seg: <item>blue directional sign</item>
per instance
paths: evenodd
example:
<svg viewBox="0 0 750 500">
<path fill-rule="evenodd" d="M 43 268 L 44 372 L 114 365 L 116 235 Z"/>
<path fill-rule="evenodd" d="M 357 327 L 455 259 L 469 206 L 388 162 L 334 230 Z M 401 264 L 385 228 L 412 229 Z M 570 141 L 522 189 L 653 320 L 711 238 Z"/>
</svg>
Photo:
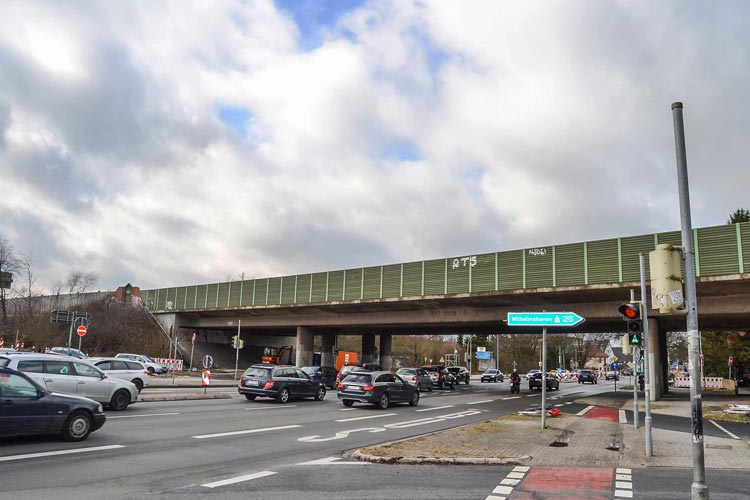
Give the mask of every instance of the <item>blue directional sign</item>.
<svg viewBox="0 0 750 500">
<path fill-rule="evenodd" d="M 507 318 L 507 326 L 514 326 L 559 327 L 573 327 L 585 321 L 585 319 L 577 314 L 572 312 L 509 312 Z"/>
<path fill-rule="evenodd" d="M 618 370 L 619 368 L 619 366 L 617 362 L 614 362 L 610 365 L 612 370 Z"/>
<path fill-rule="evenodd" d="M 484 360 L 488 360 L 491 359 L 491 353 L 488 351 L 477 351 L 475 354 L 476 359 Z"/>
<path fill-rule="evenodd" d="M 674 368 L 678 368 L 679 364 L 678 365 L 678 361 L 673 361 L 672 365 Z"/>
</svg>

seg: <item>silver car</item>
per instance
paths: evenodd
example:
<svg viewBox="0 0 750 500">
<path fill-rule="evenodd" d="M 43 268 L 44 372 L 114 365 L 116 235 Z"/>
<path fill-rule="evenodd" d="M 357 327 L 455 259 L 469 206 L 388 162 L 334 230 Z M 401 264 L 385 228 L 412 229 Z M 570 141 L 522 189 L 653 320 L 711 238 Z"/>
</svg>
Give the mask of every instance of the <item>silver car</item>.
<svg viewBox="0 0 750 500">
<path fill-rule="evenodd" d="M 148 371 L 152 374 L 159 374 L 166 373 L 170 370 L 167 367 L 153 360 L 147 356 L 139 354 L 123 353 L 119 353 L 115 356 L 116 358 L 127 359 L 139 362 L 144 365 Z"/>
<path fill-rule="evenodd" d="M 426 371 L 420 368 L 400 368 L 396 373 L 409 384 L 417 387 L 417 390 L 422 391 L 433 391 L 433 386 L 432 379 Z"/>
<path fill-rule="evenodd" d="M 52 392 L 84 396 L 99 402 L 113 410 L 120 411 L 124 410 L 131 404 L 137 401 L 138 391 L 134 383 L 114 378 L 109 378 L 105 372 L 86 361 L 73 357 L 50 354 L 28 354 L 9 354 L 0 356 L 0 365 L 23 372 L 47 389 Z"/>
<path fill-rule="evenodd" d="M 135 385 L 139 392 L 150 383 L 150 371 L 146 369 L 144 365 L 139 362 L 120 358 L 102 357 L 100 358 L 88 358 L 87 361 L 107 373 L 109 377 L 130 381 Z"/>
</svg>

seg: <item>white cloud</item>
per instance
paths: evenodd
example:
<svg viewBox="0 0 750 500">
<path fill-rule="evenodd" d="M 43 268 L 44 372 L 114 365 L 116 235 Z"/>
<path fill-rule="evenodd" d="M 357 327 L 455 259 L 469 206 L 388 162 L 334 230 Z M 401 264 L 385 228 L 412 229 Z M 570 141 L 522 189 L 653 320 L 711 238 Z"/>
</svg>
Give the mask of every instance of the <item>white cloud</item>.
<svg viewBox="0 0 750 500">
<path fill-rule="evenodd" d="M 226 275 L 268 276 L 352 267 L 676 229 L 678 216 L 670 102 L 684 99 L 695 225 L 721 224 L 736 206 L 747 206 L 748 170 L 743 163 L 748 115 L 746 92 L 749 35 L 742 25 L 748 6 L 735 2 L 721 9 L 675 3 L 523 2 L 370 2 L 319 30 L 321 45 L 302 48 L 306 33 L 269 0 L 249 2 L 178 2 L 94 4 L 11 2 L 0 22 L 0 176 L 10 188 L 0 202 L 3 231 L 19 249 L 31 250 L 46 284 L 76 267 L 98 271 L 103 289 L 129 281 L 145 287 L 223 280 Z M 250 112 L 246 139 L 222 123 L 216 110 L 226 106 Z M 624 188 L 629 178 L 638 179 L 637 188 Z"/>
</svg>

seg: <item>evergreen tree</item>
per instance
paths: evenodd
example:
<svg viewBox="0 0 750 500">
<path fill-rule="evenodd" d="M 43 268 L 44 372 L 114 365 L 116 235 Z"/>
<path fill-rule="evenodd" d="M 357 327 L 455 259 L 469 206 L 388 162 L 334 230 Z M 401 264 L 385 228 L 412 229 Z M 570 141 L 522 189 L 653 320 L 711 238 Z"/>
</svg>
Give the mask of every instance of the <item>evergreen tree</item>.
<svg viewBox="0 0 750 500">
<path fill-rule="evenodd" d="M 734 213 L 732 213 L 727 221 L 727 224 L 732 224 L 744 222 L 750 222 L 750 211 L 742 208 L 738 208 Z"/>
</svg>

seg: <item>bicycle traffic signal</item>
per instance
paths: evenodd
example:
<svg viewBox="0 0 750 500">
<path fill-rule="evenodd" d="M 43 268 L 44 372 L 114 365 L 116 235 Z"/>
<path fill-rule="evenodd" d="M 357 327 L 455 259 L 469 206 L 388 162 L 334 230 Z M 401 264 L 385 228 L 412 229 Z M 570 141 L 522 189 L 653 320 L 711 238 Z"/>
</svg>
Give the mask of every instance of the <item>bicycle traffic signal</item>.
<svg viewBox="0 0 750 500">
<path fill-rule="evenodd" d="M 641 335 L 642 329 L 642 318 L 641 305 L 637 303 L 625 303 L 618 307 L 618 311 L 623 315 L 623 319 L 627 322 L 627 330 L 629 338 L 629 343 L 633 346 L 638 346 L 642 345 L 642 339 Z"/>
<path fill-rule="evenodd" d="M 237 349 L 238 345 L 238 338 L 237 336 L 233 336 L 232 339 L 232 347 L 236 349 Z"/>
</svg>

